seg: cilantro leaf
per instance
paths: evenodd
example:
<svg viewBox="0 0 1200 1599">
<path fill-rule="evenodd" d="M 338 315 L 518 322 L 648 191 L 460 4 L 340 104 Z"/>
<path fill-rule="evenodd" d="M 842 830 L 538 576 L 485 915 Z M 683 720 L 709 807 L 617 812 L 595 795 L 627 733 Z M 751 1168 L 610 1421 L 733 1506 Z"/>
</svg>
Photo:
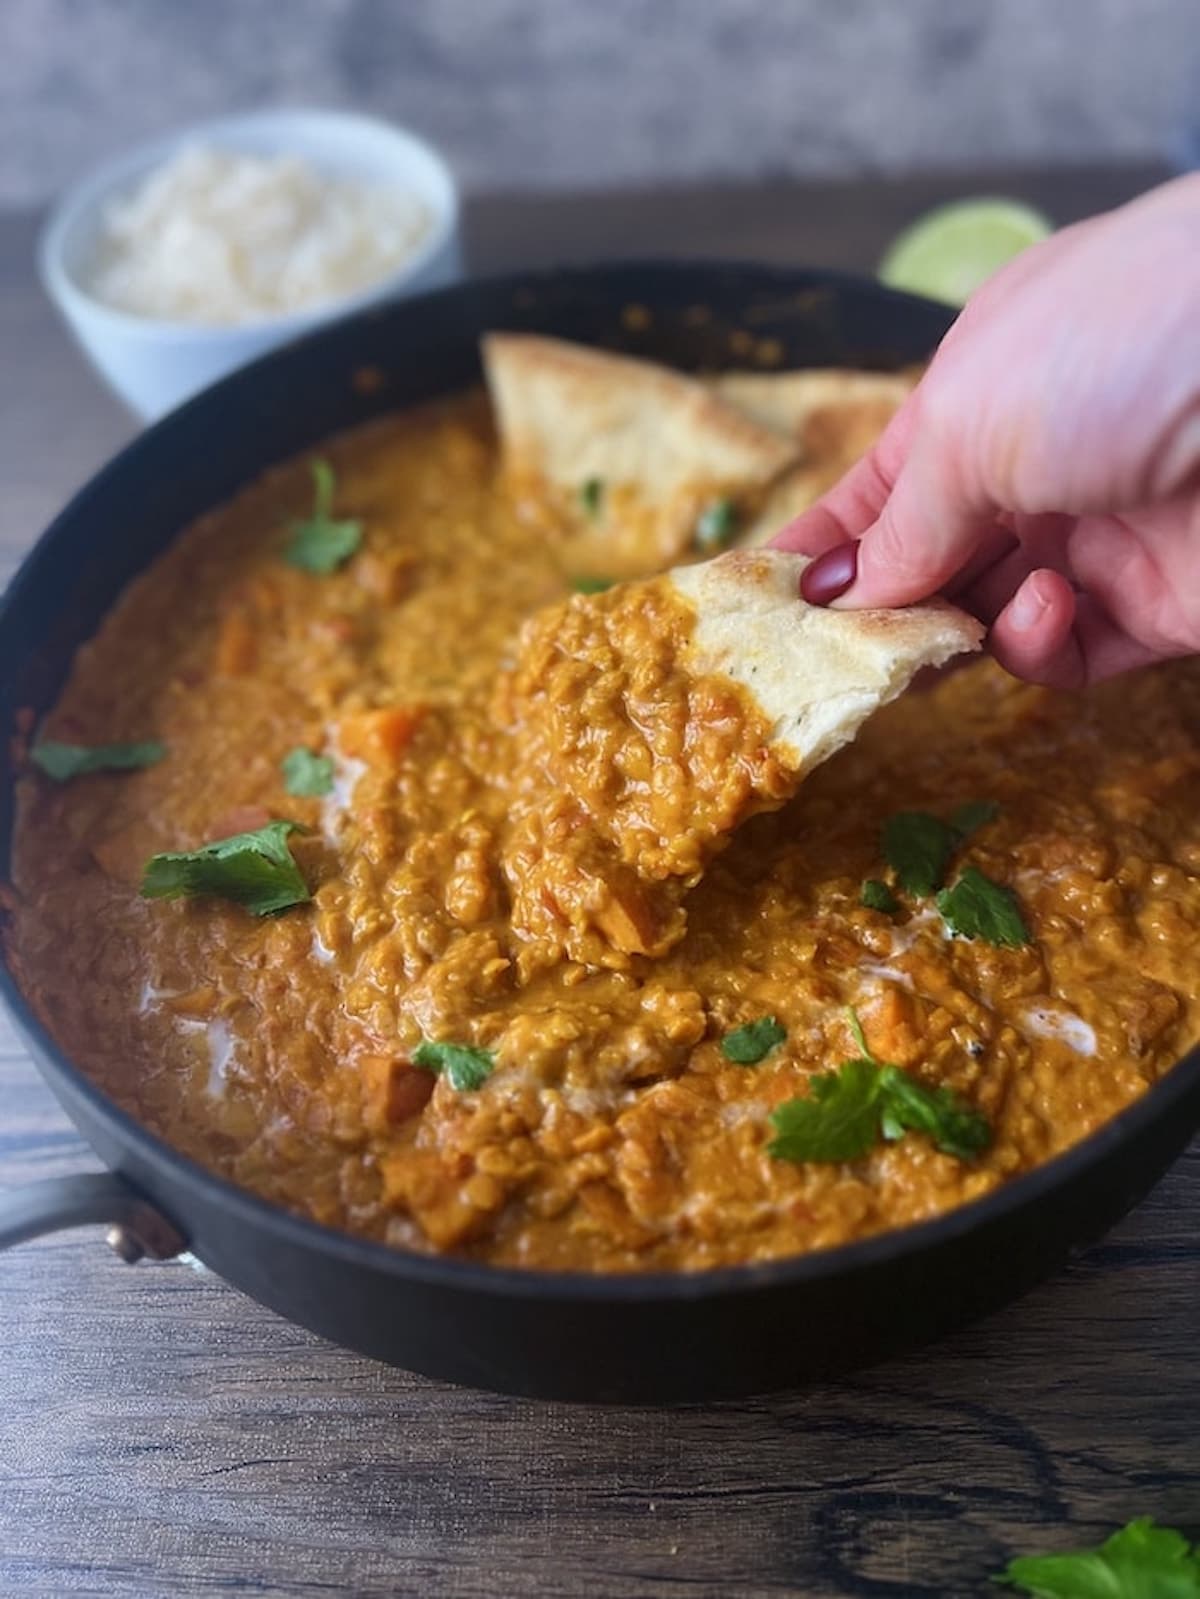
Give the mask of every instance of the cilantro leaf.
<svg viewBox="0 0 1200 1599">
<path fill-rule="evenodd" d="M 845 1062 L 834 1072 L 819 1074 L 810 1080 L 808 1097 L 796 1097 L 779 1105 L 769 1117 L 776 1136 L 768 1146 L 770 1156 L 793 1161 L 846 1161 L 859 1157 L 872 1147 L 879 1137 L 879 1068 L 870 1060 L 858 1059 Z"/>
<path fill-rule="evenodd" d="M 885 860 L 895 870 L 900 889 L 916 897 L 928 897 L 940 886 L 946 867 L 959 839 L 956 830 L 938 818 L 924 812 L 899 812 L 884 823 L 882 843 Z"/>
<path fill-rule="evenodd" d="M 64 782 L 78 776 L 104 771 L 125 771 L 145 768 L 163 760 L 167 747 L 158 741 L 90 746 L 85 746 L 50 740 L 41 740 L 30 749 L 30 759 L 48 776 L 57 782 Z"/>
<path fill-rule="evenodd" d="M 571 586 L 577 593 L 592 594 L 604 592 L 614 586 L 617 579 L 594 576 L 578 576 L 571 579 Z"/>
<path fill-rule="evenodd" d="M 471 1046 L 425 1040 L 413 1051 L 412 1064 L 438 1075 L 445 1074 L 455 1091 L 462 1092 L 479 1089 L 494 1070 L 495 1060 L 493 1051 Z"/>
<path fill-rule="evenodd" d="M 881 1067 L 881 1130 L 885 1139 L 894 1141 L 910 1130 L 925 1133 L 941 1151 L 963 1160 L 971 1160 L 987 1149 L 991 1142 L 991 1129 L 986 1117 L 972 1109 L 952 1090 L 946 1087 L 928 1089 L 908 1073 L 893 1065 Z"/>
<path fill-rule="evenodd" d="M 1030 943 L 1031 939 L 1014 896 L 1010 890 L 994 882 L 973 866 L 966 866 L 953 886 L 940 892 L 937 897 L 938 910 L 952 932 L 968 939 L 980 938 L 1001 947 L 1020 947 Z"/>
<path fill-rule="evenodd" d="M 579 492 L 580 503 L 585 513 L 590 517 L 595 518 L 598 514 L 602 506 L 604 494 L 604 481 L 597 477 L 590 477 L 581 486 Z"/>
<path fill-rule="evenodd" d="M 285 552 L 285 560 L 298 568 L 321 575 L 331 574 L 355 553 L 362 540 L 362 523 L 357 520 L 335 520 L 332 515 L 335 484 L 333 469 L 327 461 L 319 458 L 310 462 L 314 483 L 314 504 L 311 516 L 292 522 L 291 527 L 293 537 Z"/>
<path fill-rule="evenodd" d="M 1174 1529 L 1158 1527 L 1149 1516 L 1130 1521 L 1096 1548 L 1057 1555 L 1013 1559 L 993 1580 L 1042 1599 L 1200 1599 L 1200 1548 L 1190 1547 L 1186 1538 Z"/>
<path fill-rule="evenodd" d="M 334 763 L 331 758 L 318 755 L 306 747 L 300 746 L 291 750 L 280 764 L 286 791 L 293 796 L 322 796 L 331 792 L 334 784 Z"/>
<path fill-rule="evenodd" d="M 809 1097 L 798 1097 L 779 1105 L 770 1118 L 777 1135 L 767 1149 L 773 1157 L 798 1161 L 845 1161 L 866 1153 L 881 1137 L 893 1142 L 909 1130 L 925 1133 L 941 1151 L 963 1160 L 973 1159 L 991 1144 L 991 1131 L 987 1120 L 947 1087 L 929 1090 L 899 1067 L 878 1061 L 871 1052 L 856 1011 L 849 1008 L 849 1024 L 861 1056 L 844 1062 L 836 1071 L 811 1078 Z"/>
<path fill-rule="evenodd" d="M 888 914 L 893 914 L 900 909 L 899 903 L 886 883 L 881 880 L 872 878 L 864 881 L 860 893 L 860 900 L 865 907 Z"/>
<path fill-rule="evenodd" d="M 698 518 L 695 529 L 694 542 L 698 550 L 711 553 L 725 548 L 732 538 L 736 527 L 736 509 L 733 501 L 727 498 L 719 498 L 707 505 Z"/>
<path fill-rule="evenodd" d="M 955 832 L 965 839 L 985 825 L 996 819 L 1000 813 L 1000 805 L 991 801 L 968 801 L 957 807 L 951 816 L 950 823 Z"/>
<path fill-rule="evenodd" d="M 774 1016 L 766 1016 L 740 1026 L 728 1033 L 722 1041 L 721 1050 L 726 1059 L 736 1064 L 755 1065 L 762 1061 L 770 1051 L 786 1039 L 787 1031 Z"/>
<path fill-rule="evenodd" d="M 221 839 L 190 852 L 157 854 L 147 862 L 140 891 L 144 898 L 169 898 L 215 895 L 242 905 L 254 915 L 263 916 L 309 900 L 311 894 L 286 842 L 291 833 L 306 830 L 289 820 L 275 820 L 256 830 Z"/>
</svg>

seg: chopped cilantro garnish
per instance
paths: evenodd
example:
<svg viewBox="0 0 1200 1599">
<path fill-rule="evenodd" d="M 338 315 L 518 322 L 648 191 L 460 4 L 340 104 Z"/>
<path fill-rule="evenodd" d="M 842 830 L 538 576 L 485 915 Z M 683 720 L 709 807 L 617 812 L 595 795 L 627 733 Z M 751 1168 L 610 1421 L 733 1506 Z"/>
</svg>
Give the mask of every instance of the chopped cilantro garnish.
<svg viewBox="0 0 1200 1599">
<path fill-rule="evenodd" d="M 736 509 L 733 501 L 727 498 L 721 498 L 711 502 L 701 513 L 696 524 L 694 539 L 696 548 L 702 552 L 711 553 L 726 547 L 734 534 L 736 523 Z"/>
<path fill-rule="evenodd" d="M 964 1161 L 973 1159 L 987 1149 L 991 1141 L 991 1130 L 986 1118 L 974 1110 L 952 1090 L 946 1087 L 929 1090 L 909 1074 L 892 1064 L 880 1067 L 881 1105 L 881 1130 L 885 1139 L 895 1142 L 908 1130 L 925 1133 L 939 1150 Z"/>
<path fill-rule="evenodd" d="M 585 594 L 603 593 L 615 585 L 617 579 L 594 576 L 578 576 L 571 579 L 571 586 L 577 592 Z"/>
<path fill-rule="evenodd" d="M 425 1040 L 413 1051 L 412 1060 L 414 1065 L 438 1075 L 445 1074 L 455 1091 L 462 1092 L 479 1089 L 494 1070 L 495 1060 L 493 1051 L 478 1047 Z"/>
<path fill-rule="evenodd" d="M 585 513 L 590 517 L 595 517 L 600 511 L 604 494 L 604 485 L 603 480 L 597 477 L 590 477 L 581 486 L 579 492 L 580 503 Z"/>
<path fill-rule="evenodd" d="M 737 1064 L 754 1065 L 762 1061 L 769 1052 L 786 1039 L 787 1031 L 774 1016 L 766 1016 L 736 1028 L 727 1034 L 722 1041 L 721 1049 L 726 1059 Z"/>
<path fill-rule="evenodd" d="M 30 759 L 48 776 L 58 783 L 80 776 L 103 771 L 125 771 L 145 768 L 162 760 L 166 753 L 165 744 L 155 741 L 95 746 L 84 746 L 51 740 L 41 740 L 30 749 Z"/>
<path fill-rule="evenodd" d="M 292 538 L 285 552 L 285 559 L 292 565 L 307 571 L 323 575 L 332 573 L 353 555 L 361 543 L 363 525 L 357 520 L 335 520 L 332 513 L 335 482 L 333 470 L 327 461 L 318 458 L 310 462 L 314 483 L 314 502 L 311 516 L 291 523 Z"/>
<path fill-rule="evenodd" d="M 926 812 L 900 812 L 886 820 L 883 831 L 882 845 L 885 858 L 896 873 L 899 886 L 905 892 L 918 897 L 928 897 L 940 886 L 946 867 L 959 839 L 956 829 Z"/>
<path fill-rule="evenodd" d="M 1173 1529 L 1157 1526 L 1151 1517 L 1141 1517 L 1128 1523 L 1096 1548 L 1057 1555 L 1023 1557 L 1012 1560 L 993 1580 L 1042 1599 L 1200 1599 L 1200 1545 L 1191 1546 L 1184 1536 Z"/>
<path fill-rule="evenodd" d="M 142 897 L 152 898 L 211 895 L 229 899 L 260 917 L 309 900 L 310 892 L 286 842 L 291 833 L 306 830 L 289 820 L 275 820 L 256 830 L 223 838 L 191 852 L 157 854 L 146 865 L 141 888 Z"/>
<path fill-rule="evenodd" d="M 284 757 L 281 767 L 286 792 L 294 796 L 322 796 L 331 792 L 334 784 L 334 763 L 331 758 L 318 755 L 306 747 L 301 746 L 293 749 Z"/>
<path fill-rule="evenodd" d="M 968 939 L 979 938 L 996 945 L 1006 947 L 1020 947 L 1032 941 L 1012 892 L 991 880 L 974 866 L 966 866 L 952 887 L 942 890 L 937 897 L 938 910 L 952 932 Z"/>
<path fill-rule="evenodd" d="M 861 902 L 865 907 L 888 914 L 893 914 L 900 909 L 899 903 L 887 884 L 881 880 L 872 878 L 864 881 L 860 893 Z"/>
<path fill-rule="evenodd" d="M 991 801 L 969 801 L 957 807 L 951 816 L 951 826 L 964 840 L 981 827 L 996 819 L 1000 813 L 1000 805 Z"/>
<path fill-rule="evenodd" d="M 849 1010 L 850 1026 L 861 1056 L 843 1062 L 834 1072 L 819 1074 L 810 1080 L 808 1096 L 785 1101 L 770 1116 L 776 1136 L 768 1147 L 772 1157 L 794 1161 L 847 1161 L 865 1154 L 881 1137 L 894 1141 L 910 1130 L 926 1133 L 940 1150 L 967 1161 L 986 1149 L 992 1138 L 987 1120 L 947 1087 L 929 1090 L 901 1068 L 877 1060 L 869 1050 L 856 1012 Z"/>
<path fill-rule="evenodd" d="M 779 1105 L 769 1118 L 776 1135 L 768 1147 L 772 1156 L 797 1162 L 810 1161 L 834 1162 L 856 1159 L 876 1143 L 880 1133 L 879 1088 L 879 1068 L 867 1059 L 855 1059 L 844 1062 L 836 1071 L 817 1075 L 810 1080 L 808 1098 L 794 1098 Z"/>
<path fill-rule="evenodd" d="M 971 801 L 957 807 L 949 824 L 925 812 L 903 812 L 889 818 L 883 828 L 883 853 L 896 873 L 899 886 L 912 896 L 927 897 L 937 892 L 937 906 L 950 931 L 965 938 L 980 938 L 998 946 L 1019 947 L 1032 942 L 1012 892 L 968 864 L 951 887 L 940 888 L 950 858 L 969 835 L 998 816 L 1000 807 L 989 801 Z M 868 880 L 862 887 L 862 903 L 877 909 L 894 909 L 883 901 L 889 890 L 879 880 Z"/>
</svg>

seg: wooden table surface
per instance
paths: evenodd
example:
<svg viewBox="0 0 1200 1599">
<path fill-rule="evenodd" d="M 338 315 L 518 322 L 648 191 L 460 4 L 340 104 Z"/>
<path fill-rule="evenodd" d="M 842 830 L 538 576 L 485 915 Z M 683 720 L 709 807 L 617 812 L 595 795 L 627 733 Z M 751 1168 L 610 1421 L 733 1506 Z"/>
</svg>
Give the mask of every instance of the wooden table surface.
<svg viewBox="0 0 1200 1599">
<path fill-rule="evenodd" d="M 987 1578 L 1011 1553 L 1090 1542 L 1138 1512 L 1200 1532 L 1200 1227 L 1200 1148 L 1194 1147 L 1137 1213 L 1060 1277 L 985 1323 L 926 1351 L 811 1391 L 685 1409 L 595 1409 L 509 1400 L 412 1378 L 327 1346 L 183 1264 L 122 1266 L 92 1230 L 28 1245 L 0 1260 L 0 1595 L 448 1595 L 458 1599 L 553 1596 L 984 1595 Z M 468 251 L 476 269 L 621 254 L 721 254 L 868 269 L 895 228 L 935 199 L 980 186 L 968 181 L 480 201 L 467 210 Z M 70 491 L 134 429 L 83 366 L 37 293 L 31 261 L 33 218 L 0 218 L 0 578 Z M 0 1185 L 95 1166 L 0 1019 Z M 1153 171 L 1007 178 L 987 185 L 1037 198 L 1061 221 L 1121 200 L 1156 177 Z"/>
</svg>

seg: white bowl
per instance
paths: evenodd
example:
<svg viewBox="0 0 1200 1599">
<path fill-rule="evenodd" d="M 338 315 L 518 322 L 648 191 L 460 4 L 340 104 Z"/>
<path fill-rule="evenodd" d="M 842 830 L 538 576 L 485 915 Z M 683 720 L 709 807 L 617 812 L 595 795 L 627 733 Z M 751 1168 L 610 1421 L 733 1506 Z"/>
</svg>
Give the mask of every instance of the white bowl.
<svg viewBox="0 0 1200 1599">
<path fill-rule="evenodd" d="M 99 373 L 141 418 L 154 419 L 222 376 L 269 349 L 357 307 L 455 281 L 461 274 L 457 189 L 446 164 L 432 148 L 409 133 L 374 118 L 341 112 L 279 109 L 234 116 L 195 125 L 107 164 L 62 197 L 51 213 L 40 240 L 39 264 L 43 285 Z M 266 317 L 233 326 L 213 326 L 141 317 L 104 304 L 86 290 L 83 276 L 94 250 L 104 207 L 112 197 L 127 191 L 185 145 L 201 144 L 258 155 L 295 155 L 323 171 L 375 183 L 400 185 L 424 202 L 433 220 L 419 248 L 400 268 L 366 287 L 297 312 Z"/>
</svg>

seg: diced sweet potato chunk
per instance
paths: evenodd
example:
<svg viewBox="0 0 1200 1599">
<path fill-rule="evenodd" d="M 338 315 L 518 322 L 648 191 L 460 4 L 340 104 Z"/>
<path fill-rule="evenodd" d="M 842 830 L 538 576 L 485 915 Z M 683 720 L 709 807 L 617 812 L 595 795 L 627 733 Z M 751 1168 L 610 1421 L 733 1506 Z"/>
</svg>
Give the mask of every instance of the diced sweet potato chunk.
<svg viewBox="0 0 1200 1599">
<path fill-rule="evenodd" d="M 654 916 L 644 898 L 635 890 L 626 885 L 612 893 L 608 901 L 595 915 L 596 923 L 616 949 L 626 953 L 647 953 L 653 947 L 657 933 Z"/>
<path fill-rule="evenodd" d="M 394 764 L 401 758 L 411 742 L 424 713 L 423 707 L 393 706 L 360 712 L 343 719 L 339 731 L 339 743 L 345 755 L 374 764 Z"/>
<path fill-rule="evenodd" d="M 407 1120 L 421 1111 L 433 1093 L 435 1080 L 432 1074 L 395 1057 L 381 1054 L 370 1054 L 361 1057 L 360 1064 L 363 1092 L 364 1120 L 372 1131 L 384 1131 Z"/>
</svg>

